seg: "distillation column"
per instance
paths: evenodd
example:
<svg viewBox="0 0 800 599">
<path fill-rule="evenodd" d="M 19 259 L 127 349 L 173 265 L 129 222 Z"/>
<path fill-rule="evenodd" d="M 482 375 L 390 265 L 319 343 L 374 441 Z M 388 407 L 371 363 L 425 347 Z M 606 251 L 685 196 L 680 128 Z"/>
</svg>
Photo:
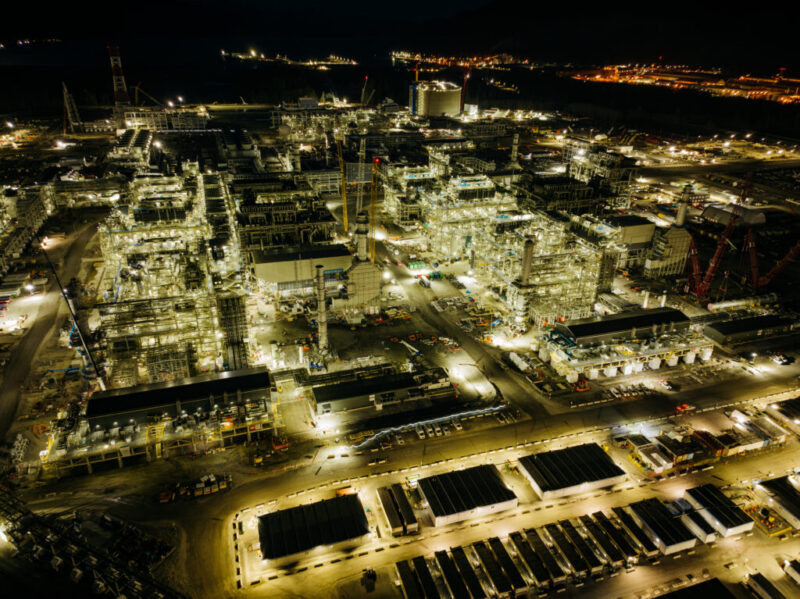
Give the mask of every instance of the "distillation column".
<svg viewBox="0 0 800 599">
<path fill-rule="evenodd" d="M 318 331 L 318 346 L 321 352 L 328 348 L 326 303 L 324 275 L 322 265 L 316 265 L 317 309 Z"/>
<path fill-rule="evenodd" d="M 369 227 L 368 214 L 364 211 L 360 211 L 357 216 L 355 233 L 356 245 L 356 256 L 358 261 L 365 262 L 369 259 L 368 252 L 368 243 Z"/>
</svg>

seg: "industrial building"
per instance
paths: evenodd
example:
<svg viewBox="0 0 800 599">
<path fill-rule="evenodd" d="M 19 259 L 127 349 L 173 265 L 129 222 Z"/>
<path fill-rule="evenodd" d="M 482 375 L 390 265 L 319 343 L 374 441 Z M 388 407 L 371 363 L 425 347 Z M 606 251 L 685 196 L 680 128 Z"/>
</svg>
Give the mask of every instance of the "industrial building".
<svg viewBox="0 0 800 599">
<path fill-rule="evenodd" d="M 686 490 L 685 498 L 714 529 L 720 536 L 725 537 L 743 533 L 752 530 L 754 522 L 748 515 L 739 508 L 713 484 L 707 484 Z"/>
<path fill-rule="evenodd" d="M 800 327 L 800 321 L 790 317 L 770 314 L 711 323 L 704 327 L 703 332 L 705 336 L 722 346 L 732 346 L 765 340 L 794 334 Z"/>
<path fill-rule="evenodd" d="M 112 462 L 122 467 L 124 463 L 143 458 L 149 461 L 172 455 L 199 451 L 260 437 L 273 429 L 274 415 L 270 392 L 272 385 L 270 373 L 261 367 L 242 370 L 202 375 L 174 381 L 149 384 L 97 393 L 90 398 L 83 412 L 73 405 L 54 422 L 42 460 L 43 468 L 58 472 L 84 466 L 90 473 L 94 465 L 104 462 Z"/>
<path fill-rule="evenodd" d="M 516 495 L 505 486 L 495 466 L 491 465 L 484 465 L 424 478 L 418 481 L 419 489 L 430 511 L 435 526 L 441 526 L 472 518 L 481 517 L 516 507 L 518 503 Z"/>
<path fill-rule="evenodd" d="M 669 555 L 693 548 L 698 540 L 684 525 L 678 517 L 672 515 L 660 500 L 652 498 L 633 503 L 628 506 L 634 520 L 646 533 L 664 555 Z"/>
<path fill-rule="evenodd" d="M 800 529 L 800 483 L 796 475 L 775 478 L 761 481 L 756 487 L 764 496 L 766 505 L 780 516 L 795 529 Z"/>
<path fill-rule="evenodd" d="M 518 460 L 523 474 L 541 499 L 548 500 L 579 493 L 586 493 L 623 482 L 626 478 L 625 472 L 615 464 L 600 446 L 594 443 L 590 443 L 522 457 Z"/>
<path fill-rule="evenodd" d="M 323 545 L 332 548 L 341 549 L 347 546 L 356 547 L 364 541 L 369 533 L 367 518 L 362 504 L 357 494 L 350 494 L 265 514 L 258 517 L 258 529 L 260 552 L 263 560 L 271 560 L 276 567 L 287 558 L 297 559 L 298 555 Z"/>
<path fill-rule="evenodd" d="M 573 383 L 582 376 L 588 379 L 597 379 L 601 374 L 608 377 L 642 371 L 645 365 L 652 370 L 656 370 L 663 364 L 673 367 L 681 360 L 688 364 L 693 364 L 698 357 L 705 362 L 711 358 L 714 345 L 704 337 L 691 330 L 689 320 L 681 311 L 670 308 L 654 308 L 650 310 L 639 310 L 627 311 L 598 318 L 581 319 L 556 324 L 555 329 L 537 338 L 540 358 L 551 363 L 556 371 Z"/>
<path fill-rule="evenodd" d="M 312 407 L 317 415 L 345 412 L 368 408 L 379 410 L 396 404 L 413 403 L 426 397 L 431 391 L 450 388 L 451 384 L 446 372 L 440 368 L 414 373 L 394 373 L 351 381 L 346 381 L 314 386 L 311 391 L 312 397 Z"/>
<path fill-rule="evenodd" d="M 455 116 L 461 113 L 461 102 L 462 92 L 461 87 L 453 83 L 444 81 L 423 81 L 412 83 L 409 92 L 409 107 L 411 115 L 426 116 Z"/>
<path fill-rule="evenodd" d="M 795 398 L 772 404 L 767 407 L 767 412 L 772 415 L 788 429 L 796 433 L 800 433 L 800 398 Z"/>
</svg>

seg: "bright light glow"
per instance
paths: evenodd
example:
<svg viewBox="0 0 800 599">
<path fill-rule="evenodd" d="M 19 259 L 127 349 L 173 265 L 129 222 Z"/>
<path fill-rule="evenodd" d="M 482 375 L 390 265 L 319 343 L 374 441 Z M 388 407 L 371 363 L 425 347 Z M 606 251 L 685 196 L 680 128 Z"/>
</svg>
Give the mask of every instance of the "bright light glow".
<svg viewBox="0 0 800 599">
<path fill-rule="evenodd" d="M 391 274 L 389 270 L 384 270 L 382 275 L 384 280 L 388 280 L 391 278 Z"/>
<path fill-rule="evenodd" d="M 14 128 L 14 124 L 12 122 L 8 121 L 7 120 L 6 124 L 8 128 Z"/>
<path fill-rule="evenodd" d="M 162 143 L 160 141 L 156 141 L 155 140 L 154 145 L 156 148 L 160 148 L 162 147 Z"/>
</svg>

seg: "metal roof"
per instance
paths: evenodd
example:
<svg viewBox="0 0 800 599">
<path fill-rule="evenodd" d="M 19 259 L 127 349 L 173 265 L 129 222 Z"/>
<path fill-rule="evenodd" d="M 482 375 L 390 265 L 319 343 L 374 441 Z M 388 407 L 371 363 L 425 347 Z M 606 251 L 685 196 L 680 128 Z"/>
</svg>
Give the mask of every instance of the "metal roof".
<svg viewBox="0 0 800 599">
<path fill-rule="evenodd" d="M 689 323 L 689 318 L 679 310 L 665 307 L 648 310 L 637 310 L 606 316 L 599 319 L 592 318 L 573 320 L 558 325 L 558 329 L 567 333 L 571 338 L 578 339 L 626 331 L 636 328 L 644 330 L 654 326 Z"/>
<path fill-rule="evenodd" d="M 312 392 L 317 403 L 323 403 L 342 400 L 367 395 L 414 387 L 419 385 L 413 373 L 400 373 L 398 374 L 389 374 L 373 378 L 337 383 L 313 388 Z"/>
<path fill-rule="evenodd" d="M 505 502 L 515 499 L 516 495 L 504 485 L 494 465 L 482 465 L 471 468 L 428 477 L 419 480 L 419 486 L 429 504 L 431 510 L 436 517 L 455 514 L 471 510 L 475 508 Z"/>
<path fill-rule="evenodd" d="M 353 494 L 325 500 L 259 516 L 258 528 L 261 554 L 265 559 L 275 559 L 304 551 L 320 545 L 329 545 L 365 535 L 369 530 L 366 516 L 359 497 Z"/>
<path fill-rule="evenodd" d="M 265 368 L 249 368 L 197 376 L 169 382 L 156 383 L 106 391 L 95 394 L 88 401 L 86 412 L 87 418 L 102 416 L 136 410 L 156 408 L 174 404 L 178 401 L 188 401 L 200 398 L 220 397 L 225 393 L 235 394 L 238 390 L 244 392 L 262 388 L 269 389 L 270 385 L 269 371 Z"/>
<path fill-rule="evenodd" d="M 779 327 L 787 327 L 795 323 L 793 319 L 776 315 L 765 315 L 754 317 L 713 323 L 706 325 L 705 329 L 710 329 L 722 335 L 729 335 Z"/>
<path fill-rule="evenodd" d="M 681 521 L 670 513 L 661 501 L 655 498 L 650 498 L 630 504 L 630 508 L 653 532 L 666 546 L 675 545 L 696 539 L 695 537 Z"/>
<path fill-rule="evenodd" d="M 713 484 L 706 484 L 687 490 L 687 493 L 701 505 L 718 521 L 726 528 L 733 528 L 751 522 L 751 518 L 739 508 Z"/>
<path fill-rule="evenodd" d="M 566 488 L 589 482 L 593 482 L 624 475 L 624 471 L 616 465 L 600 446 L 594 443 L 589 443 L 558 450 L 525 456 L 519 459 L 519 463 L 534 480 L 543 492 Z"/>
</svg>

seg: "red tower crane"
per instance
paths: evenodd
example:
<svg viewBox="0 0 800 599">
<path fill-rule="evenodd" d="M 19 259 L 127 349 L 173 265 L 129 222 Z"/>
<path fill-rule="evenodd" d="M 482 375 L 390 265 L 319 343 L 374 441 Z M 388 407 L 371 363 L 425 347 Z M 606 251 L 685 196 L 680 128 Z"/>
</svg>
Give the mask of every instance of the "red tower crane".
<svg viewBox="0 0 800 599">
<path fill-rule="evenodd" d="M 126 106 L 130 105 L 130 99 L 122 69 L 121 59 L 118 46 L 112 47 L 108 45 L 112 75 L 115 105 L 120 106 Z"/>
<path fill-rule="evenodd" d="M 749 172 L 745 177 L 740 198 L 740 203 L 733 205 L 728 222 L 725 229 L 719 238 L 716 250 L 710 262 L 707 270 L 701 282 L 695 288 L 695 293 L 698 298 L 704 298 L 709 289 L 727 248 L 730 243 L 730 237 L 735 227 L 743 212 L 743 204 L 749 192 L 752 180 L 752 172 Z"/>
</svg>

